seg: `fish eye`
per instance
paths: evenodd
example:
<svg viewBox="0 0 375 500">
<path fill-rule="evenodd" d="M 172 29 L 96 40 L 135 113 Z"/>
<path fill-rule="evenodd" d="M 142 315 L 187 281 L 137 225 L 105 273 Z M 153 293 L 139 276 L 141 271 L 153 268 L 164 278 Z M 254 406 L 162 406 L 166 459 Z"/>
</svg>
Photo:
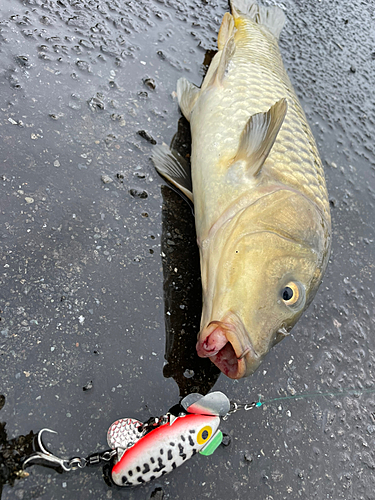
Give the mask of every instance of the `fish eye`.
<svg viewBox="0 0 375 500">
<path fill-rule="evenodd" d="M 198 432 L 197 439 L 198 444 L 201 445 L 208 441 L 210 438 L 212 434 L 212 428 L 209 426 L 205 426 Z"/>
<path fill-rule="evenodd" d="M 293 282 L 289 282 L 282 290 L 281 293 L 282 299 L 286 305 L 291 306 L 295 304 L 300 300 L 301 294 L 300 289 L 297 283 Z"/>
</svg>

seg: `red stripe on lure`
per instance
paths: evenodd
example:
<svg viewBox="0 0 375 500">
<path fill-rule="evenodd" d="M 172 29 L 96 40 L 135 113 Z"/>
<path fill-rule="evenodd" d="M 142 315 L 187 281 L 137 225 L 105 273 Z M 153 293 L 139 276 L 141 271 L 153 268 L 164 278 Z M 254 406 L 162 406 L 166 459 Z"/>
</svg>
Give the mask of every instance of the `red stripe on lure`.
<svg viewBox="0 0 375 500">
<path fill-rule="evenodd" d="M 133 486 L 150 481 L 173 470 L 205 447 L 216 433 L 220 423 L 220 418 L 216 416 L 189 414 L 178 418 L 171 424 L 164 424 L 150 432 L 140 439 L 124 453 L 119 461 L 114 466 L 111 473 L 114 483 L 120 486 Z"/>
</svg>

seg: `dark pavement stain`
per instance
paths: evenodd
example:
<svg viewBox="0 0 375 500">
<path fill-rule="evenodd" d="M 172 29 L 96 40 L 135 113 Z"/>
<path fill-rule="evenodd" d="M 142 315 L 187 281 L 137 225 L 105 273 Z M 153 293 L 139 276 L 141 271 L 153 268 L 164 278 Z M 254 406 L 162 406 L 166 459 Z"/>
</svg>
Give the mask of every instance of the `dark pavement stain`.
<svg viewBox="0 0 375 500">
<path fill-rule="evenodd" d="M 30 432 L 27 436 L 19 436 L 16 438 L 8 439 L 6 429 L 5 430 L 6 425 L 4 422 L 0 422 L 0 494 L 1 496 L 3 485 L 6 483 L 12 486 L 17 479 L 26 479 L 30 474 L 22 469 L 22 465 L 24 457 L 31 454 L 33 451 L 34 432 Z"/>
<path fill-rule="evenodd" d="M 1 288 L 0 293 L 0 392 L 6 397 L 0 416 L 8 431 L 1 440 L 2 457 L 7 444 L 18 445 L 20 438 L 47 426 L 59 432 L 45 443 L 61 457 L 84 456 L 104 448 L 107 428 L 116 419 L 128 416 L 145 421 L 152 415 L 160 415 L 195 387 L 204 393 L 214 384 L 217 374 L 210 365 L 199 364 L 192 350 L 199 325 L 199 266 L 190 207 L 172 192 L 167 192 L 150 162 L 151 141 L 171 143 L 181 117 L 174 95 L 177 79 L 182 75 L 199 85 L 216 44 L 218 28 L 227 6 L 225 1 L 181 0 L 100 1 L 80 0 L 3 0 L 0 10 L 0 159 Z M 220 376 L 214 387 L 239 401 L 253 401 L 260 393 L 264 399 L 307 393 L 373 388 L 375 379 L 374 302 L 374 215 L 375 183 L 373 82 L 375 74 L 373 11 L 372 3 L 296 1 L 284 1 L 288 21 L 279 41 L 285 64 L 312 127 L 325 166 L 333 219 L 333 250 L 327 273 L 313 304 L 286 340 L 270 352 L 261 369 L 248 379 L 235 382 Z M 375 485 L 374 423 L 375 393 L 276 402 L 233 416 L 221 426 L 231 439 L 228 447 L 220 447 L 211 458 L 197 456 L 157 482 L 128 490 L 106 486 L 100 468 L 61 475 L 41 467 L 31 467 L 27 478 L 3 485 L 2 499 L 141 499 L 153 497 L 168 499 L 201 498 L 299 498 L 372 499 Z M 89 380 L 93 387 L 83 391 Z"/>
</svg>

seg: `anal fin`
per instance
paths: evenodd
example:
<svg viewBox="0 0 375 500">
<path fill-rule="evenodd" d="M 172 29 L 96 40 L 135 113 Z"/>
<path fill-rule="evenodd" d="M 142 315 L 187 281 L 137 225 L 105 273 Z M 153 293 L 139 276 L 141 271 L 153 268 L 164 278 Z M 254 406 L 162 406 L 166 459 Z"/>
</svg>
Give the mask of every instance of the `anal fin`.
<svg viewBox="0 0 375 500">
<path fill-rule="evenodd" d="M 185 78 L 180 78 L 177 83 L 177 95 L 180 108 L 183 114 L 188 121 L 190 121 L 190 117 L 192 110 L 199 95 L 200 89 L 190 82 Z"/>
<path fill-rule="evenodd" d="M 233 163 L 241 160 L 246 162 L 249 175 L 255 176 L 259 175 L 263 165 L 272 148 L 286 115 L 287 109 L 287 100 L 284 98 L 274 104 L 267 112 L 254 114 L 250 117 L 242 133 L 237 153 L 234 159 Z"/>
<path fill-rule="evenodd" d="M 233 17 L 229 12 L 225 13 L 220 28 L 217 41 L 219 50 L 223 50 L 226 43 L 231 36 L 232 36 L 234 27 L 234 22 Z"/>
<path fill-rule="evenodd" d="M 171 150 L 165 145 L 158 145 L 153 148 L 152 160 L 158 173 L 166 179 L 185 195 L 189 200 L 193 201 L 192 184 L 191 180 L 190 167 L 187 161 L 175 150 Z"/>
<path fill-rule="evenodd" d="M 235 52 L 235 45 L 234 36 L 231 36 L 227 41 L 223 49 L 217 71 L 214 78 L 214 82 L 221 85 L 223 81 L 230 62 Z"/>
</svg>

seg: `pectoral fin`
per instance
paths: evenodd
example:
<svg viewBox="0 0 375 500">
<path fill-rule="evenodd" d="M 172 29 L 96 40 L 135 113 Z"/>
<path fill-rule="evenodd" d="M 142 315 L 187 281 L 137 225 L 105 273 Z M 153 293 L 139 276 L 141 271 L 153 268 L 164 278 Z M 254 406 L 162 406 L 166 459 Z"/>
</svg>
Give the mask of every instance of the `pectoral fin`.
<svg viewBox="0 0 375 500">
<path fill-rule="evenodd" d="M 242 160 L 246 162 L 248 173 L 253 176 L 258 176 L 266 159 L 269 154 L 284 120 L 287 110 L 287 100 L 284 98 L 277 102 L 266 112 L 252 115 L 248 121 L 241 136 L 238 150 L 234 162 Z"/>
<path fill-rule="evenodd" d="M 178 189 L 189 199 L 193 202 L 192 185 L 191 180 L 190 167 L 187 161 L 175 150 L 171 150 L 165 145 L 156 145 L 153 150 L 152 160 L 158 173 L 170 182 Z"/>
<path fill-rule="evenodd" d="M 177 94 L 179 105 L 183 114 L 188 121 L 190 121 L 191 112 L 199 95 L 200 89 L 190 82 L 185 78 L 180 78 L 177 83 Z"/>
</svg>

